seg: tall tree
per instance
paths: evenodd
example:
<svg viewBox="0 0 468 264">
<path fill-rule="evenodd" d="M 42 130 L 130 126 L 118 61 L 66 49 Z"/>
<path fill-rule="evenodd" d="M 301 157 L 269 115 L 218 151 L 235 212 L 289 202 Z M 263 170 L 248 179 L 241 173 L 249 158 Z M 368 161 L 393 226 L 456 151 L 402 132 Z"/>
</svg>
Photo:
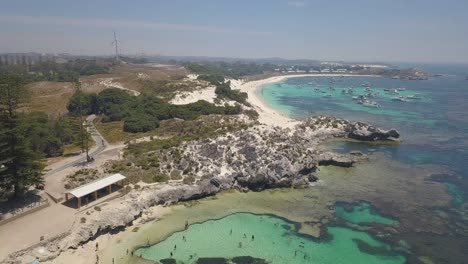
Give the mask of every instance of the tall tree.
<svg viewBox="0 0 468 264">
<path fill-rule="evenodd" d="M 28 98 L 28 92 L 21 77 L 13 75 L 0 75 L 0 187 L 2 195 L 7 196 L 12 193 L 17 197 L 23 194 L 30 186 L 39 184 L 43 182 L 42 171 L 44 167 L 40 156 L 32 150 L 28 142 L 25 138 L 25 127 L 21 115 L 17 110 L 25 103 Z"/>
<path fill-rule="evenodd" d="M 78 118 L 80 130 L 79 136 L 80 144 L 82 152 L 85 152 L 87 161 L 90 161 L 89 150 L 90 140 L 91 136 L 88 130 L 88 123 L 84 115 L 88 115 L 93 113 L 92 108 L 93 102 L 96 103 L 98 98 L 94 97 L 90 97 L 89 95 L 85 94 L 81 91 L 81 84 L 79 81 L 75 83 L 76 91 L 73 97 L 70 101 L 68 107 L 69 111 L 73 114 L 78 115 Z M 71 110 L 73 105 L 75 111 L 73 112 Z"/>
</svg>

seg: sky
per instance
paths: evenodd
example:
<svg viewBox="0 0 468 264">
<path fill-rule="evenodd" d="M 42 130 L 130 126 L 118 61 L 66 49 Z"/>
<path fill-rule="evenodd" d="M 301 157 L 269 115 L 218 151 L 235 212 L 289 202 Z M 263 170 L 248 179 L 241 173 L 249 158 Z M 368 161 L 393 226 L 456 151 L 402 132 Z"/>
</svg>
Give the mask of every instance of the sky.
<svg viewBox="0 0 468 264">
<path fill-rule="evenodd" d="M 0 53 L 17 52 L 29 52 L 68 53 L 84 55 L 111 55 L 113 51 L 112 43 L 114 30 L 121 43 L 119 52 L 130 55 L 142 54 L 153 55 L 196 56 L 253 58 L 281 57 L 291 59 L 312 59 L 338 61 L 468 63 L 468 0 L 462 0 L 320 0 L 131 0 L 13 0 L 0 0 Z"/>
</svg>

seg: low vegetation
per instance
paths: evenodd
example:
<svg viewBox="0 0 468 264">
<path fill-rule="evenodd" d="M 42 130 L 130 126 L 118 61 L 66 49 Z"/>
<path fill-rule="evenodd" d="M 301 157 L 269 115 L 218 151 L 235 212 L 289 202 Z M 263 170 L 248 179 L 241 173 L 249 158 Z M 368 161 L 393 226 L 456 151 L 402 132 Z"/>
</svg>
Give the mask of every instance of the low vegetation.
<svg viewBox="0 0 468 264">
<path fill-rule="evenodd" d="M 236 79 L 246 75 L 261 74 L 264 69 L 260 66 L 256 64 L 250 64 L 244 69 L 245 64 L 228 64 L 224 63 L 216 64 L 211 63 L 209 64 L 197 64 L 193 63 L 186 65 L 186 68 L 190 70 L 194 73 L 199 74 L 198 79 L 206 81 L 217 87 L 215 91 L 219 99 L 232 100 L 250 107 L 247 101 L 247 93 L 231 89 L 230 82 L 225 82 L 226 78 L 234 78 Z"/>
<path fill-rule="evenodd" d="M 107 89 L 97 95 L 95 94 L 86 94 L 79 92 L 73 95 L 69 102 L 68 109 L 70 113 L 76 115 L 81 114 L 102 114 L 105 116 L 100 120 L 103 122 L 123 121 L 123 131 L 134 133 L 151 131 L 159 127 L 159 121 L 177 118 L 185 120 L 193 120 L 202 115 L 216 114 L 219 115 L 235 115 L 241 113 L 241 109 L 240 105 L 232 106 L 227 105 L 223 106 L 218 106 L 204 101 L 200 101 L 185 105 L 172 105 L 154 96 L 141 96 L 135 97 L 130 95 L 126 92 L 118 89 Z"/>
<path fill-rule="evenodd" d="M 67 189 L 72 189 L 77 187 L 95 180 L 99 178 L 101 176 L 100 175 L 96 169 L 81 169 L 74 173 L 70 175 L 69 175 L 65 178 L 65 182 L 64 187 Z"/>
<path fill-rule="evenodd" d="M 247 93 L 238 91 L 236 90 L 232 90 L 230 86 L 230 82 L 224 82 L 220 83 L 216 84 L 215 94 L 216 92 L 218 98 L 223 99 L 231 100 L 243 104 L 247 106 L 251 106 L 250 105 L 247 101 L 248 96 Z"/>
</svg>

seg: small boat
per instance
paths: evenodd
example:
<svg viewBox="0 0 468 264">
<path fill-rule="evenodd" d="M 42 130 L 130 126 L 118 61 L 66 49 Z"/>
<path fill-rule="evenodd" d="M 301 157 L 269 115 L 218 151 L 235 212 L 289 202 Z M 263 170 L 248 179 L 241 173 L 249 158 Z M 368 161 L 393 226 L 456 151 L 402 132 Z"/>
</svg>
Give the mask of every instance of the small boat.
<svg viewBox="0 0 468 264">
<path fill-rule="evenodd" d="M 394 89 L 389 89 L 391 90 L 387 91 L 387 94 L 396 95 L 400 94 L 399 93 L 398 90 Z"/>
<path fill-rule="evenodd" d="M 354 100 L 358 100 L 362 101 L 367 100 L 367 97 L 363 95 L 359 95 L 357 96 L 353 96 L 352 99 Z"/>
<path fill-rule="evenodd" d="M 407 89 L 403 87 L 401 87 L 396 89 L 399 91 L 404 91 Z"/>
<path fill-rule="evenodd" d="M 373 101 L 366 101 L 361 105 L 368 107 L 380 108 L 381 106 L 377 103 Z"/>
<path fill-rule="evenodd" d="M 422 99 L 419 95 L 415 94 L 416 95 L 410 95 L 406 96 L 407 99 L 411 99 L 416 100 Z"/>
<path fill-rule="evenodd" d="M 408 102 L 408 100 L 401 96 L 397 97 L 393 97 L 392 100 L 392 101 L 407 102 Z"/>
</svg>

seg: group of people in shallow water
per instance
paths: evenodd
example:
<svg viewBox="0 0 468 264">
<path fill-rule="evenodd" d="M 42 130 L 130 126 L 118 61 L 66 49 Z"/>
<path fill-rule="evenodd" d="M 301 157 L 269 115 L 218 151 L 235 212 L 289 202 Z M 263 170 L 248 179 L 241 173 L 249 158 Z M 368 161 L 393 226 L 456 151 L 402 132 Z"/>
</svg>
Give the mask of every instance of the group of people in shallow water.
<svg viewBox="0 0 468 264">
<path fill-rule="evenodd" d="M 251 241 L 254 241 L 255 240 L 255 236 L 253 234 L 251 237 Z M 241 248 L 242 248 L 242 242 L 239 242 L 238 247 Z M 243 238 L 247 238 L 247 236 L 244 232 L 243 237 Z M 231 236 L 233 232 L 231 228 L 230 233 Z"/>
<path fill-rule="evenodd" d="M 307 254 L 307 253 L 299 249 L 300 250 L 295 250 L 294 254 L 294 258 L 296 258 L 300 252 L 301 254 L 302 252 L 304 260 L 309 260 L 310 258 Z M 171 258 L 174 256 L 175 252 L 177 249 L 177 245 L 174 245 L 173 249 L 169 254 Z M 187 220 L 185 222 L 185 229 L 183 230 L 187 230 L 189 224 Z M 185 235 L 184 236 L 183 234 L 182 239 L 183 242 L 187 242 L 187 239 Z M 243 245 L 241 240 L 238 244 L 238 248 L 242 248 Z M 251 237 L 251 241 L 255 241 L 255 237 L 252 233 Z M 189 256 L 190 260 L 192 260 L 196 255 L 196 254 Z M 248 236 L 244 233 L 242 238 L 246 239 Z M 147 246 L 150 246 L 149 239 L 148 237 L 147 240 Z M 231 235 L 233 234 L 233 230 L 231 228 L 229 234 Z M 304 245 L 303 246 L 302 244 L 298 246 L 303 249 Z M 132 257 L 134 253 L 133 251 L 132 251 L 131 252 Z M 278 225 L 276 222 L 275 224 L 276 228 Z M 127 250 L 127 256 L 128 254 L 128 248 Z M 139 257 L 142 257 L 141 253 Z"/>
</svg>

